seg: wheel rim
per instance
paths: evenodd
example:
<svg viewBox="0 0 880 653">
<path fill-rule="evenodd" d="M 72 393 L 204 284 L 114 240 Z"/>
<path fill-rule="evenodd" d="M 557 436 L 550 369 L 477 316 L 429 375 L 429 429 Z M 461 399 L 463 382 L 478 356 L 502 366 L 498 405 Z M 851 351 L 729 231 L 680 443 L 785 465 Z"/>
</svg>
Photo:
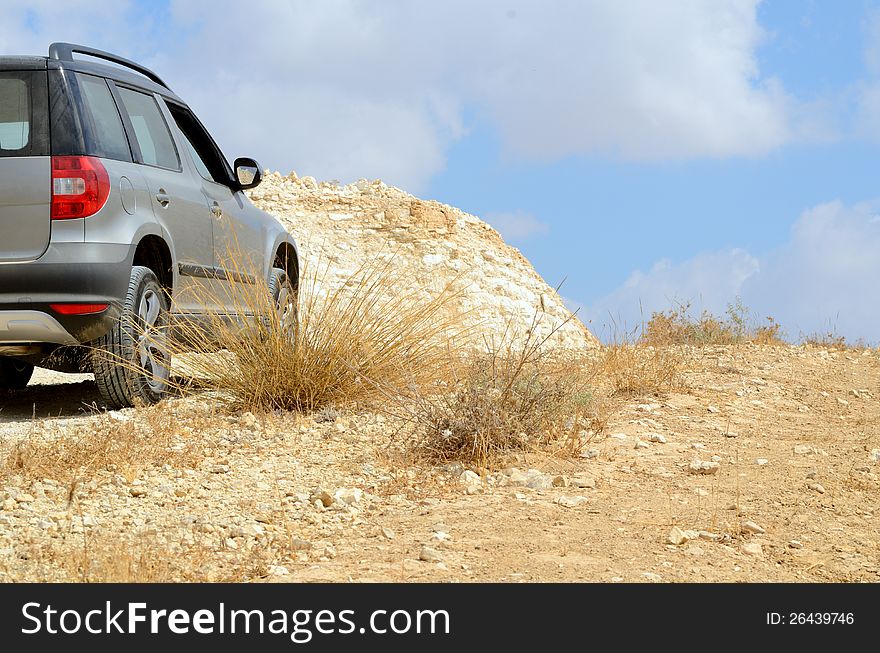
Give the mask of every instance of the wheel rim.
<svg viewBox="0 0 880 653">
<path fill-rule="evenodd" d="M 288 334 L 292 334 L 296 323 L 296 308 L 294 304 L 294 296 L 288 283 L 283 283 L 280 288 L 275 303 L 275 309 L 277 321 L 282 333 Z"/>
<path fill-rule="evenodd" d="M 142 295 L 138 310 L 138 316 L 141 327 L 141 333 L 138 339 L 138 355 L 141 367 L 144 373 L 144 379 L 150 390 L 157 394 L 161 394 L 165 389 L 170 373 L 169 356 L 167 352 L 165 328 L 161 323 L 162 309 L 162 301 L 160 295 L 152 290 L 148 290 Z"/>
</svg>

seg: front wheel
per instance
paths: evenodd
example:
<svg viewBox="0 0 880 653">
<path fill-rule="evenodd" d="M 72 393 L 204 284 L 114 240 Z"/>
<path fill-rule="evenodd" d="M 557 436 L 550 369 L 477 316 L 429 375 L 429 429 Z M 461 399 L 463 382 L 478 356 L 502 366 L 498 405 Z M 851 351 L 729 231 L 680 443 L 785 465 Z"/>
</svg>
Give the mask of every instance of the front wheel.
<svg viewBox="0 0 880 653">
<path fill-rule="evenodd" d="M 297 305 L 298 301 L 296 288 L 287 273 L 279 268 L 272 268 L 270 275 L 268 287 L 272 309 L 275 314 L 273 320 L 282 333 L 292 336 L 295 332 L 298 324 L 298 318 Z"/>
<path fill-rule="evenodd" d="M 157 403 L 167 391 L 170 377 L 171 361 L 166 342 L 168 324 L 169 298 L 151 269 L 136 265 L 132 270 L 128 289 L 120 318 L 107 334 L 95 342 L 92 363 L 96 382 L 102 397 L 109 408 L 119 408 Z"/>
<path fill-rule="evenodd" d="M 29 382 L 33 373 L 34 366 L 25 362 L 10 358 L 0 357 L 0 389 L 6 389 L 17 390 L 25 388 Z"/>
</svg>

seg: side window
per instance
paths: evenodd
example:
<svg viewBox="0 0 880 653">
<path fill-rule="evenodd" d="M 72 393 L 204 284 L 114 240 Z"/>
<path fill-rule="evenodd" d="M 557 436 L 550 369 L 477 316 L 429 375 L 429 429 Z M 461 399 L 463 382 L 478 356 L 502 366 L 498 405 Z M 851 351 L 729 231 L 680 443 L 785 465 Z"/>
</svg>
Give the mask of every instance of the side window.
<svg viewBox="0 0 880 653">
<path fill-rule="evenodd" d="M 183 134 L 184 140 L 188 151 L 198 172 L 204 179 L 216 182 L 216 181 L 211 174 L 208 169 L 202 158 L 197 151 L 188 136 L 184 132 Z"/>
<path fill-rule="evenodd" d="M 30 96 L 28 84 L 25 79 L 4 75 L 0 80 L 0 150 L 16 155 L 28 146 L 30 129 Z M 5 156 L 1 151 L 0 156 Z"/>
<path fill-rule="evenodd" d="M 219 149 L 205 129 L 190 110 L 185 107 L 172 102 L 167 102 L 166 104 L 178 127 L 183 136 L 186 146 L 192 157 L 195 166 L 201 176 L 206 179 L 229 187 L 232 176 L 231 169 Z"/>
<path fill-rule="evenodd" d="M 134 129 L 140 150 L 145 164 L 173 170 L 180 170 L 180 161 L 171 135 L 154 97 L 145 93 L 119 87 L 119 92 Z"/>
<path fill-rule="evenodd" d="M 95 127 L 92 137 L 93 142 L 89 146 L 89 154 L 100 157 L 125 161 L 131 161 L 131 154 L 128 142 L 119 113 L 106 81 L 101 78 L 84 74 L 77 74 L 77 78 L 86 105 L 92 118 Z"/>
</svg>

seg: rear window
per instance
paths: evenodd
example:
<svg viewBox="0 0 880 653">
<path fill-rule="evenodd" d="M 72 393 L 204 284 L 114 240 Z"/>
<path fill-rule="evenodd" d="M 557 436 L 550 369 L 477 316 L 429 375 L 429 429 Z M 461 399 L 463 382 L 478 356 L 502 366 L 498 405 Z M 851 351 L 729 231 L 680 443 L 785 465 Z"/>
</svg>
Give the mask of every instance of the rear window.
<svg viewBox="0 0 880 653">
<path fill-rule="evenodd" d="M 46 72 L 32 72 L 0 71 L 0 157 L 33 156 L 48 156 L 47 102 Z"/>
</svg>

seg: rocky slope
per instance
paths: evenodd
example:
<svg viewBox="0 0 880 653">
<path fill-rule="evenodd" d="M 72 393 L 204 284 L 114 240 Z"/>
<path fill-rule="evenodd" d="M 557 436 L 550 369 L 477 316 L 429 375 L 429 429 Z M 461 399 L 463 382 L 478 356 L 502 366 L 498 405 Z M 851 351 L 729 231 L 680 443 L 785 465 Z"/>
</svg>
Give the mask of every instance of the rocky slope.
<svg viewBox="0 0 880 653">
<path fill-rule="evenodd" d="M 518 250 L 506 244 L 498 233 L 479 218 L 438 202 L 422 200 L 380 181 L 363 180 L 342 186 L 292 174 L 284 176 L 277 173 L 267 173 L 262 184 L 249 194 L 256 205 L 278 217 L 295 236 L 305 259 L 328 270 L 327 283 L 339 286 L 365 262 L 378 258 L 388 261 L 399 278 L 402 289 L 419 289 L 428 278 L 436 287 L 457 278 L 465 289 L 459 305 L 472 323 L 479 323 L 482 333 L 498 333 L 508 326 L 521 333 L 527 330 L 537 314 L 539 320 L 536 332 L 542 337 L 568 319 L 571 314 L 556 291 L 545 282 Z M 563 324 L 550 341 L 552 345 L 568 349 L 580 349 L 598 344 L 595 338 L 577 318 Z"/>
</svg>

